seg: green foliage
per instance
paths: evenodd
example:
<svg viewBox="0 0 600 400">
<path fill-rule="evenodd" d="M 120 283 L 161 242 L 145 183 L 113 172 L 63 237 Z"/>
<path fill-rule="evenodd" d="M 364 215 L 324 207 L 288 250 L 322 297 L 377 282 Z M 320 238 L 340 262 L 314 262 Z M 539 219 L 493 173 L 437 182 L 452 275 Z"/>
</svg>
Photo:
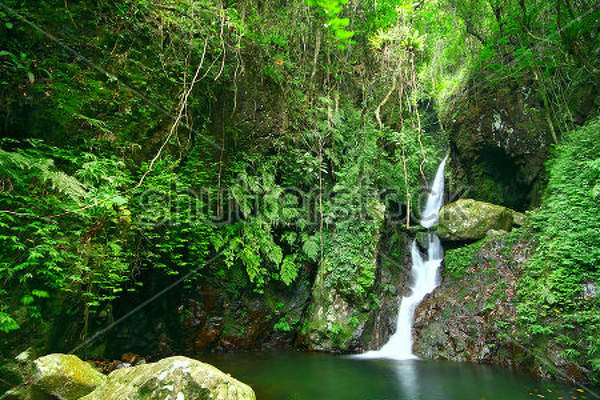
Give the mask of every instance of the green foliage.
<svg viewBox="0 0 600 400">
<path fill-rule="evenodd" d="M 4 312 L 0 312 L 0 331 L 7 333 L 11 331 L 19 329 L 19 326 L 17 322 L 8 314 Z"/>
<path fill-rule="evenodd" d="M 342 293 L 359 298 L 364 298 L 375 282 L 376 256 L 376 250 L 379 227 L 375 221 L 366 221 L 364 222 L 355 222 L 339 225 L 332 239 L 328 240 L 327 253 L 324 266 L 327 273 L 326 286 L 332 289 L 336 289 Z"/>
<path fill-rule="evenodd" d="M 573 126 L 571 101 L 579 89 L 598 84 L 594 12 L 566 24 L 567 13 L 582 13 L 582 3 L 560 4 L 555 12 L 538 0 L 498 2 L 444 0 L 439 2 L 318 0 L 278 2 L 196 0 L 95 2 L 25 1 L 7 0 L 5 5 L 62 41 L 56 43 L 7 10 L 0 11 L 0 100 L 2 136 L 13 138 L 0 143 L 0 282 L 0 331 L 17 331 L 23 322 L 44 320 L 50 302 L 68 295 L 88 317 L 125 293 L 137 290 L 149 274 L 170 283 L 185 276 L 185 289 L 201 281 L 217 282 L 232 296 L 243 290 L 265 293 L 269 284 L 293 287 L 301 270 L 325 270 L 325 285 L 364 305 L 375 307 L 376 256 L 385 214 L 411 201 L 414 211 L 424 178 L 434 174 L 444 140 L 440 115 L 451 116 L 453 101 L 467 80 L 481 72 L 492 73 L 491 83 L 500 84 L 497 76 L 512 76 L 527 86 L 531 78 L 561 127 Z M 586 352 L 570 342 L 576 324 L 597 325 L 592 308 L 581 310 L 574 299 L 584 281 L 596 281 L 597 249 L 593 202 L 599 198 L 598 162 L 593 142 L 578 145 L 574 133 L 565 148 L 573 148 L 581 175 L 552 178 L 548 200 L 535 225 L 540 233 L 540 260 L 531 263 L 531 276 L 545 283 L 536 289 L 533 280 L 525 283 L 523 319 L 530 319 L 533 336 L 560 331 L 569 357 Z M 458 277 L 482 242 L 447 254 L 447 269 Z M 541 323 L 528 310 L 544 309 L 548 318 L 557 304 L 562 304 L 560 327 Z M 214 205 L 197 193 L 219 199 L 221 221 L 228 205 L 241 211 L 223 224 L 214 224 Z M 299 321 L 281 320 L 274 329 L 285 332 L 295 329 Z M 590 359 L 597 360 L 598 347 L 585 329 Z M 333 331 L 341 344 L 353 333 L 340 326 Z M 567 161 L 557 161 L 552 171 L 567 170 Z M 286 189 L 292 186 L 308 198 L 308 202 Z M 233 321 L 227 321 L 228 329 L 241 333 Z M 594 137 L 593 124 L 584 133 Z M 552 192 L 563 185 L 570 192 Z M 573 202 L 575 211 L 561 211 Z"/>
<path fill-rule="evenodd" d="M 519 291 L 520 301 L 518 305 L 519 321 L 527 334 L 528 340 L 538 345 L 553 341 L 563 349 L 565 357 L 587 368 L 596 368 L 600 345 L 597 334 L 600 329 L 600 298 L 584 298 L 583 285 L 589 283 L 597 285 L 600 280 L 600 215 L 597 211 L 597 197 L 594 191 L 600 176 L 600 171 L 597 167 L 600 159 L 600 120 L 596 119 L 580 129 L 569 132 L 555 151 L 555 157 L 548 165 L 550 178 L 541 208 L 533 214 L 531 223 L 538 243 L 535 254 L 527 264 L 524 276 L 521 281 Z"/>
<path fill-rule="evenodd" d="M 444 258 L 445 271 L 455 278 L 460 278 L 464 276 L 470 266 L 477 262 L 476 256 L 477 254 L 486 242 L 486 237 L 474 243 L 459 248 L 446 251 Z"/>
<path fill-rule="evenodd" d="M 349 0 L 306 0 L 307 4 L 312 7 L 319 7 L 325 20 L 324 25 L 331 31 L 341 47 L 344 48 L 345 44 L 351 43 L 350 39 L 354 36 L 355 33 L 346 29 L 350 24 L 350 19 L 338 16 L 343 11 L 344 5 L 348 4 Z"/>
</svg>

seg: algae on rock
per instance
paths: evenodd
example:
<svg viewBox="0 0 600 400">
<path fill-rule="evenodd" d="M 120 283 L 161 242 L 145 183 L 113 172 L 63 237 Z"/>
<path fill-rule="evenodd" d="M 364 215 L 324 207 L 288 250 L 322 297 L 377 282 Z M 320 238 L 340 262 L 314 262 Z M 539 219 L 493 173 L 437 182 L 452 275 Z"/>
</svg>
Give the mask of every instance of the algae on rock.
<svg viewBox="0 0 600 400">
<path fill-rule="evenodd" d="M 42 392 L 56 397 L 62 400 L 75 400 L 93 391 L 96 387 L 104 382 L 106 377 L 87 363 L 83 361 L 74 355 L 62 354 L 57 353 L 44 356 L 39 358 L 34 361 L 35 370 L 34 375 L 34 387 Z"/>
<path fill-rule="evenodd" d="M 81 400 L 203 400 L 255 400 L 254 391 L 247 385 L 224 373 L 215 367 L 199 361 L 179 356 L 164 359 L 157 362 L 113 371 L 104 384 Z"/>
<path fill-rule="evenodd" d="M 440 212 L 438 232 L 439 237 L 446 240 L 478 240 L 485 237 L 489 230 L 502 231 L 510 231 L 512 227 L 514 211 L 502 206 L 492 204 L 471 199 L 462 199 L 455 202 L 445 205 Z"/>
</svg>

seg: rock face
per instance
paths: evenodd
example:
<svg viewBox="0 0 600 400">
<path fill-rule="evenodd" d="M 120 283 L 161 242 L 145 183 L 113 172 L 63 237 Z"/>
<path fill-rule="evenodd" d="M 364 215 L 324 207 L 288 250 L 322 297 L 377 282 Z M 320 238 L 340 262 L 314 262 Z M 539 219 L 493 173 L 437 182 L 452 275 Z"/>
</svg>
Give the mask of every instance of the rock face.
<svg viewBox="0 0 600 400">
<path fill-rule="evenodd" d="M 378 215 L 370 231 L 351 230 L 351 235 L 357 237 L 365 235 L 360 248 L 333 247 L 325 256 L 324 265 L 318 272 L 313 287 L 312 302 L 305 322 L 304 335 L 308 347 L 312 350 L 334 352 L 357 352 L 378 348 L 383 345 L 394 331 L 398 307 L 398 299 L 401 295 L 408 265 L 407 254 L 408 239 L 406 235 L 395 235 L 401 238 L 397 244 L 382 239 L 385 230 L 383 226 L 383 208 Z M 348 283 L 340 275 L 341 270 L 349 279 Z M 352 242 L 346 238 L 339 243 Z M 353 268 L 350 273 L 347 268 Z"/>
<path fill-rule="evenodd" d="M 56 397 L 62 400 L 74 400 L 86 395 L 92 391 L 99 385 L 105 381 L 106 377 L 86 363 L 74 355 L 58 354 L 51 354 L 34 360 L 35 369 L 34 376 L 34 386 L 42 392 Z"/>
<path fill-rule="evenodd" d="M 192 355 L 203 352 L 283 349 L 292 347 L 296 342 L 302 319 L 310 301 L 312 281 L 315 277 L 309 264 L 302 266 L 295 282 L 288 287 L 281 282 L 269 282 L 261 294 L 255 292 L 243 266 L 236 265 L 227 270 L 225 279 L 220 276 L 217 269 L 209 271 L 187 291 L 166 296 L 147 306 L 147 312 L 134 314 L 106 335 L 107 351 L 101 358 L 119 358 L 122 353 L 130 351 L 157 359 L 179 354 Z M 154 292 L 143 288 L 139 294 L 134 294 L 131 299 L 122 299 L 114 309 L 119 316 Z"/>
<path fill-rule="evenodd" d="M 210 365 L 184 357 L 170 357 L 155 363 L 117 370 L 111 373 L 105 383 L 88 395 L 81 400 L 210 400 L 255 400 L 254 391 L 248 386 L 240 382 Z"/>
<path fill-rule="evenodd" d="M 539 96 L 523 82 L 507 81 L 499 87 L 486 86 L 484 90 L 479 89 L 481 82 L 489 77 L 474 76 L 466 86 L 464 93 L 457 98 L 453 109 L 458 111 L 447 122 L 449 137 L 454 165 L 458 165 L 456 173 L 470 189 L 469 195 L 482 200 L 520 210 L 527 209 L 529 205 L 537 202 L 539 193 L 539 178 L 544 170 L 544 163 L 549 153 L 549 145 L 552 141 L 549 127 L 544 116 L 543 102 Z"/>
<path fill-rule="evenodd" d="M 245 349 L 267 349 L 291 347 L 295 341 L 301 318 L 310 300 L 310 272 L 304 267 L 291 289 L 281 284 L 266 288 L 262 296 L 245 290 L 235 293 L 208 284 L 197 287 L 196 293 L 186 301 L 182 314 L 182 332 L 185 345 L 184 352 L 191 354 L 203 351 L 227 351 Z"/>
<path fill-rule="evenodd" d="M 521 266 L 506 262 L 501 255 L 503 244 L 502 238 L 493 237 L 480 246 L 473 244 L 474 251 L 466 257 L 459 257 L 461 265 L 447 265 L 442 284 L 418 306 L 415 315 L 414 332 L 415 342 L 414 351 L 418 356 L 428 359 L 441 359 L 457 361 L 488 362 L 507 364 L 513 362 L 506 355 L 508 343 L 501 340 L 504 322 L 511 325 L 516 313 L 513 302 Z M 447 263 L 454 262 L 451 250 L 446 255 Z M 520 254 L 518 258 L 524 258 L 524 254 Z"/>
<path fill-rule="evenodd" d="M 416 310 L 413 337 L 415 354 L 422 358 L 495 364 L 525 371 L 543 378 L 557 378 L 580 382 L 588 381 L 585 375 L 592 372 L 584 370 L 575 363 L 567 359 L 563 348 L 555 342 L 545 343 L 543 357 L 538 357 L 526 344 L 531 338 L 524 330 L 518 319 L 518 289 L 524 266 L 536 247 L 529 235 L 519 233 L 520 237 L 494 236 L 468 246 L 446 252 L 444 277 L 441 285 L 420 304 Z"/>
<path fill-rule="evenodd" d="M 441 209 L 439 219 L 438 234 L 442 240 L 478 240 L 485 237 L 489 230 L 500 231 L 510 231 L 513 224 L 513 211 L 504 207 L 484 202 L 468 199 L 463 199 L 446 205 Z"/>
</svg>

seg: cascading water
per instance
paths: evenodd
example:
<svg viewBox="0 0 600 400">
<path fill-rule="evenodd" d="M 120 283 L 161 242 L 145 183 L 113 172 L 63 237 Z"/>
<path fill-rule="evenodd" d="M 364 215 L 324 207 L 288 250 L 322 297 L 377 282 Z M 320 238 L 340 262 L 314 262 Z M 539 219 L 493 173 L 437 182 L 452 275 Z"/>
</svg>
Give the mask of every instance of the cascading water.
<svg viewBox="0 0 600 400">
<path fill-rule="evenodd" d="M 416 240 L 412 242 L 411 253 L 412 268 L 411 273 L 412 278 L 411 295 L 402 298 L 398 315 L 396 331 L 389 340 L 380 350 L 367 352 L 358 357 L 363 358 L 386 358 L 402 360 L 418 358 L 412 354 L 412 328 L 415 310 L 427 294 L 431 293 L 439 284 L 438 271 L 443 258 L 443 250 L 438 236 L 430 231 L 427 236 L 427 252 L 425 260 L 419 250 Z M 423 227 L 429 228 L 438 223 L 439 211 L 442 205 L 444 189 L 444 172 L 447 156 L 439 165 L 435 178 L 422 215 L 421 223 Z"/>
<path fill-rule="evenodd" d="M 439 219 L 439 212 L 443 204 L 444 184 L 444 171 L 448 155 L 442 161 L 438 167 L 430 193 L 427 199 L 425 208 L 423 211 L 420 223 L 424 228 L 429 228 L 437 224 Z"/>
</svg>

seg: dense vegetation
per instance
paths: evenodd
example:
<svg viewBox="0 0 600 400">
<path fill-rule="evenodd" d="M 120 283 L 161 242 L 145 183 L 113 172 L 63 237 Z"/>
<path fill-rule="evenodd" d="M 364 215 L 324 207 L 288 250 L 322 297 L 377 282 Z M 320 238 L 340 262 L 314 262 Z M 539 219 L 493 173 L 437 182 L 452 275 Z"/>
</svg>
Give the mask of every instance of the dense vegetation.
<svg viewBox="0 0 600 400">
<path fill-rule="evenodd" d="M 600 370 L 600 343 L 597 338 L 600 330 L 599 298 L 592 293 L 599 278 L 600 240 L 599 232 L 600 224 L 597 202 L 599 192 L 600 132 L 600 121 L 596 119 L 581 129 L 570 132 L 565 136 L 562 143 L 556 150 L 556 156 L 549 165 L 549 182 L 542 205 L 532 216 L 531 225 L 535 232 L 537 244 L 533 258 L 528 262 L 519 293 L 521 299 L 518 308 L 520 323 L 531 341 L 542 349 L 550 345 L 558 346 L 566 358 L 579 362 L 585 360 L 584 367 L 593 370 L 597 374 Z"/>
<path fill-rule="evenodd" d="M 584 0 L 479 0 L 434 2 L 333 0 L 284 1 L 162 0 L 91 1 L 9 0 L 0 3 L 0 318 L 1 354 L 12 355 L 30 344 L 52 349 L 45 335 L 56 331 L 66 312 L 77 333 L 67 344 L 75 346 L 121 315 L 112 315 L 112 304 L 148 286 L 155 292 L 180 281 L 184 296 L 203 282 L 218 282 L 226 293 L 247 292 L 259 296 L 275 285 L 291 292 L 301 278 L 311 283 L 320 267 L 328 271 L 326 286 L 377 307 L 373 292 L 377 274 L 372 252 L 381 246 L 380 204 L 385 205 L 385 241 L 407 234 L 418 218 L 422 193 L 441 158 L 450 150 L 458 161 L 454 123 L 465 115 L 474 117 L 495 111 L 480 106 L 477 99 L 495 102 L 516 90 L 527 100 L 517 107 L 529 118 L 527 135 L 539 135 L 540 148 L 559 143 L 549 170 L 547 190 L 543 173 L 527 184 L 527 191 L 547 194 L 531 222 L 540 244 L 523 280 L 521 317 L 524 331 L 540 346 L 552 335 L 574 358 L 585 357 L 588 367 L 599 369 L 598 299 L 580 302 L 581 283 L 598 282 L 598 174 L 598 121 L 579 128 L 597 113 L 600 102 L 600 13 L 597 3 Z M 457 161 L 449 175 L 451 189 L 461 195 L 467 185 L 478 184 L 471 195 L 509 203 L 496 172 L 479 166 L 468 175 Z M 281 319 L 275 326 L 281 331 L 302 330 L 301 321 Z M 493 141 L 525 140 L 521 131 L 508 129 Z M 473 146 L 486 140 L 475 136 Z M 471 255 L 454 253 L 457 260 Z"/>
</svg>

